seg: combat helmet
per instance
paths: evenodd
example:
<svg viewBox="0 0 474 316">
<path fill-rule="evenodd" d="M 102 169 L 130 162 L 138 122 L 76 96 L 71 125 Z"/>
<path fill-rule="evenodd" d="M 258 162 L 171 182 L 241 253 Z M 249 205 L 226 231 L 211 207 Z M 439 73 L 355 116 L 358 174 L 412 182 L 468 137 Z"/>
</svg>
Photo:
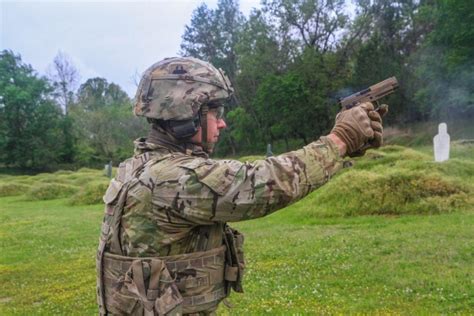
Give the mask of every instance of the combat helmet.
<svg viewBox="0 0 474 316">
<path fill-rule="evenodd" d="M 190 57 L 176 57 L 165 59 L 154 64 L 145 71 L 140 81 L 135 100 L 134 111 L 135 116 L 143 116 L 152 121 L 167 122 L 173 135 L 178 138 L 186 138 L 195 134 L 199 125 L 203 106 L 208 107 L 220 105 L 231 97 L 233 93 L 233 89 L 229 80 L 223 71 L 204 61 Z"/>
</svg>

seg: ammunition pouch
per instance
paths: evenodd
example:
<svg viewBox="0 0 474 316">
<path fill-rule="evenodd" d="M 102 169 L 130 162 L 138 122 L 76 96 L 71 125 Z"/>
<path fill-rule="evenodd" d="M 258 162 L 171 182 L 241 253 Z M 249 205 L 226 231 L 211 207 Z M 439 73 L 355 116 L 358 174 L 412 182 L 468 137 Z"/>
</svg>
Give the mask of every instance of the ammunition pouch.
<svg viewBox="0 0 474 316">
<path fill-rule="evenodd" d="M 181 311 L 181 304 L 183 299 L 168 270 L 164 261 L 159 259 L 141 260 L 134 260 L 123 265 L 108 259 L 106 254 L 104 262 L 104 270 L 105 274 L 104 278 L 105 290 L 105 306 L 110 313 L 117 314 L 168 315 L 179 314 Z M 109 268 L 114 265 L 120 266 L 120 270 Z M 130 266 L 123 274 L 121 269 L 127 266 Z M 120 275 L 113 275 L 119 271 Z M 139 300 L 142 304 L 137 304 Z"/>
<path fill-rule="evenodd" d="M 235 292 L 243 293 L 242 283 L 245 266 L 244 255 L 243 248 L 244 238 L 243 234 L 227 225 L 225 225 L 224 230 L 224 240 L 226 244 L 228 250 L 226 253 L 226 267 L 225 276 L 227 283 L 227 291 L 229 292 L 230 286 Z"/>
<path fill-rule="evenodd" d="M 174 256 L 151 258 L 136 258 L 117 255 L 106 252 L 103 259 L 104 301 L 107 312 L 112 314 L 153 315 L 166 315 L 194 313 L 216 309 L 219 302 L 228 295 L 226 287 L 225 245 L 211 250 Z"/>
</svg>

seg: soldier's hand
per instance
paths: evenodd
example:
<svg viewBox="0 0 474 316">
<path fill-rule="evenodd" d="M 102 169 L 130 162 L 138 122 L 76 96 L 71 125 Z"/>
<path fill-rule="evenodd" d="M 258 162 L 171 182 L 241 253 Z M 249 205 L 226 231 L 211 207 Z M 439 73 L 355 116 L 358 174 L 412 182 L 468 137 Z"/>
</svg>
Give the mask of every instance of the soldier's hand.
<svg viewBox="0 0 474 316">
<path fill-rule="evenodd" d="M 375 111 L 372 103 L 366 102 L 347 110 L 340 112 L 336 117 L 336 123 L 331 132 L 340 138 L 347 145 L 347 154 L 351 157 L 363 155 L 367 149 L 372 147 L 376 148 L 381 146 L 383 142 L 382 132 L 383 134 L 382 117 L 383 115 L 388 112 L 388 105 L 383 105 Z"/>
</svg>

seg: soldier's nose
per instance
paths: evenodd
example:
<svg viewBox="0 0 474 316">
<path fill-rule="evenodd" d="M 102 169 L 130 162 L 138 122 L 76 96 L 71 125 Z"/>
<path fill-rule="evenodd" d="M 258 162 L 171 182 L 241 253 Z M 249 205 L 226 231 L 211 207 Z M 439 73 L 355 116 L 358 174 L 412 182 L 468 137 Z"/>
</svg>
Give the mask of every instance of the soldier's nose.
<svg viewBox="0 0 474 316">
<path fill-rule="evenodd" d="M 223 129 L 227 127 L 227 126 L 224 120 L 223 119 L 219 119 L 218 122 L 218 129 Z"/>
</svg>

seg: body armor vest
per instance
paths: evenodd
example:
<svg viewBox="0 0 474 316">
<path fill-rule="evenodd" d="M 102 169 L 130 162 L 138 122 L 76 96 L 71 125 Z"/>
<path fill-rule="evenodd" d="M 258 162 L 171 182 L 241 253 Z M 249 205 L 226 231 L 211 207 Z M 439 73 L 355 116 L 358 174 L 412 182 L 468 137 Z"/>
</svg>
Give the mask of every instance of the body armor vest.
<svg viewBox="0 0 474 316">
<path fill-rule="evenodd" d="M 207 238 L 198 238 L 194 252 L 169 256 L 155 257 L 132 257 L 124 255 L 120 242 L 120 224 L 129 186 L 138 180 L 138 176 L 144 169 L 170 157 L 170 155 L 155 155 L 151 152 L 145 152 L 121 163 L 116 178 L 112 180 L 104 196 L 105 214 L 100 236 L 96 262 L 97 272 L 97 295 L 100 315 L 159 315 L 204 314 L 215 311 L 219 302 L 229 295 L 231 288 L 238 292 L 243 292 L 241 283 L 244 269 L 243 247 L 243 235 L 223 223 L 197 227 L 199 235 Z M 216 244 L 220 246 L 207 249 Z"/>
</svg>

